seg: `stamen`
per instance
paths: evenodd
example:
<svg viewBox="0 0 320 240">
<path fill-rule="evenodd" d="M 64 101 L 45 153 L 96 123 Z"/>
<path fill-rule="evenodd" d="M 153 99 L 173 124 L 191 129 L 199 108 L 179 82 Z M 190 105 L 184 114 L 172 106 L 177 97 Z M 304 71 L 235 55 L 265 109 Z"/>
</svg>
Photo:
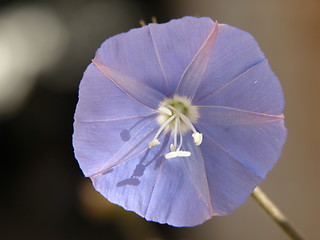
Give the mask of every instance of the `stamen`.
<svg viewBox="0 0 320 240">
<path fill-rule="evenodd" d="M 197 132 L 193 125 L 189 119 L 190 118 L 187 118 L 184 114 L 177 112 L 177 114 L 182 120 L 193 132 L 192 136 L 194 139 L 195 144 L 198 146 L 202 143 L 202 141 L 203 137 L 201 133 Z M 175 111 L 177 110 L 174 107 L 170 106 L 167 107 Z"/>
<path fill-rule="evenodd" d="M 175 152 L 176 150 L 176 148 L 174 144 L 171 144 L 170 147 L 171 152 Z"/>
<path fill-rule="evenodd" d="M 183 121 L 194 133 L 197 132 L 196 130 L 189 119 L 183 114 L 179 113 L 177 113 L 181 118 Z"/>
<path fill-rule="evenodd" d="M 165 155 L 166 160 L 167 159 L 169 159 L 177 157 L 178 155 L 176 151 L 173 151 L 168 153 Z"/>
<path fill-rule="evenodd" d="M 149 144 L 149 148 L 150 148 L 161 143 L 159 141 L 158 138 L 159 136 L 164 129 L 176 116 L 176 114 L 174 114 L 174 115 L 167 119 L 159 129 L 154 138 Z"/>
<path fill-rule="evenodd" d="M 177 151 L 179 151 L 182 145 L 183 141 L 182 134 L 180 130 L 179 132 L 179 137 L 180 141 L 179 145 L 177 149 Z M 179 117 L 178 128 L 180 129 L 180 119 Z"/>
<path fill-rule="evenodd" d="M 153 147 L 154 146 L 161 144 L 160 143 L 158 139 L 153 139 L 148 145 L 149 149 Z"/>
<path fill-rule="evenodd" d="M 180 157 L 187 157 L 191 156 L 191 152 L 187 151 L 177 151 L 177 156 Z"/>
<path fill-rule="evenodd" d="M 191 156 L 191 152 L 187 151 L 173 151 L 175 152 L 170 152 L 165 155 L 165 158 L 168 159 L 174 158 L 177 157 L 187 157 Z"/>
<path fill-rule="evenodd" d="M 196 145 L 198 146 L 202 143 L 203 135 L 202 134 L 198 132 L 194 132 L 192 135 L 193 138 Z"/>
<path fill-rule="evenodd" d="M 163 131 L 171 130 L 173 141 L 170 145 L 170 153 L 165 154 L 165 158 L 169 159 L 177 157 L 187 157 L 191 156 L 191 152 L 181 150 L 183 143 L 183 134 L 191 130 L 193 132 L 192 135 L 195 145 L 198 146 L 202 143 L 203 135 L 197 131 L 193 125 L 197 120 L 199 116 L 196 106 L 192 106 L 191 102 L 188 98 L 175 95 L 173 98 L 169 98 L 160 103 L 158 110 L 159 114 L 158 120 L 160 127 L 158 131 L 153 139 L 149 144 L 149 148 L 160 144 L 158 138 Z"/>
<path fill-rule="evenodd" d="M 176 117 L 174 127 L 173 134 L 174 132 L 174 146 L 177 146 L 177 139 L 178 131 L 179 117 Z"/>
<path fill-rule="evenodd" d="M 169 116 L 172 116 L 172 111 L 166 107 L 159 107 L 158 110 L 159 112 L 165 114 Z"/>
</svg>

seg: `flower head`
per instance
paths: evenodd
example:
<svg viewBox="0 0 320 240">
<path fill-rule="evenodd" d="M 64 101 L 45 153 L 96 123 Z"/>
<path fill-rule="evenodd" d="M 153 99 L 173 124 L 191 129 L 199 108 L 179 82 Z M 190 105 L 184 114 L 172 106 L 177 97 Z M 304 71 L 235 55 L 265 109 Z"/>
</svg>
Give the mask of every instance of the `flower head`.
<svg viewBox="0 0 320 240">
<path fill-rule="evenodd" d="M 95 188 L 109 200 L 150 220 L 177 226 L 192 226 L 200 224 L 214 215 L 226 215 L 243 203 L 253 190 L 264 179 L 279 157 L 286 138 L 286 131 L 282 113 L 284 105 L 283 94 L 279 81 L 271 70 L 265 57 L 254 39 L 250 34 L 228 25 L 215 23 L 209 18 L 184 17 L 164 24 L 152 24 L 112 37 L 104 42 L 84 74 L 80 86 L 79 101 L 76 109 L 73 140 L 76 157 L 84 174 L 92 179 Z"/>
</svg>

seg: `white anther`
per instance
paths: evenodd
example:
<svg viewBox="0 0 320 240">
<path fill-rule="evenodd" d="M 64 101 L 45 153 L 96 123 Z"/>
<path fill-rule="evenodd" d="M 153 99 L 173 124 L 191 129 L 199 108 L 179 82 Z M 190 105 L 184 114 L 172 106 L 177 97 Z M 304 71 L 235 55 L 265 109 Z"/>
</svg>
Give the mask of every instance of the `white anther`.
<svg viewBox="0 0 320 240">
<path fill-rule="evenodd" d="M 176 148 L 174 144 L 171 144 L 170 147 L 171 152 L 177 151 L 176 150 Z"/>
<path fill-rule="evenodd" d="M 172 116 L 173 113 L 172 112 L 169 108 L 165 107 L 159 107 L 158 110 L 159 112 L 165 114 L 169 116 Z"/>
<path fill-rule="evenodd" d="M 153 139 L 149 144 L 149 146 L 148 144 L 149 149 L 153 147 L 154 146 L 161 144 L 160 143 L 158 139 Z"/>
<path fill-rule="evenodd" d="M 202 142 L 203 136 L 202 134 L 198 132 L 194 132 L 192 135 L 192 136 L 194 140 L 195 145 L 199 146 Z"/>
<path fill-rule="evenodd" d="M 177 151 L 177 156 L 180 157 L 187 157 L 191 156 L 191 152 L 187 151 Z"/>
<path fill-rule="evenodd" d="M 187 151 L 172 151 L 174 152 L 170 152 L 165 155 L 165 158 L 168 159 L 174 158 L 177 157 L 187 157 L 191 156 L 191 152 Z"/>
<path fill-rule="evenodd" d="M 174 158 L 178 156 L 177 152 L 175 150 L 174 152 L 170 152 L 165 155 L 165 158 L 168 159 Z"/>
</svg>

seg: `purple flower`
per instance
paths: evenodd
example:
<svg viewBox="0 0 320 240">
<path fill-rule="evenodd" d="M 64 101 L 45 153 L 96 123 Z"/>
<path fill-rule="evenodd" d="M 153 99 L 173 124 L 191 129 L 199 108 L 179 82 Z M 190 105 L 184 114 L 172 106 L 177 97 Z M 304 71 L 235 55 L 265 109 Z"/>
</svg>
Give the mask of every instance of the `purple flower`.
<svg viewBox="0 0 320 240">
<path fill-rule="evenodd" d="M 84 174 L 92 179 L 95 188 L 110 201 L 136 213 L 147 219 L 176 226 L 192 226 L 200 224 L 214 215 L 226 215 L 244 202 L 253 190 L 264 179 L 279 157 L 286 138 L 283 113 L 284 101 L 280 83 L 270 68 L 267 60 L 254 39 L 250 34 L 228 25 L 215 23 L 209 18 L 184 17 L 164 24 L 152 24 L 112 37 L 104 42 L 85 72 L 80 85 L 79 100 L 75 115 L 73 142 L 76 157 Z"/>
</svg>

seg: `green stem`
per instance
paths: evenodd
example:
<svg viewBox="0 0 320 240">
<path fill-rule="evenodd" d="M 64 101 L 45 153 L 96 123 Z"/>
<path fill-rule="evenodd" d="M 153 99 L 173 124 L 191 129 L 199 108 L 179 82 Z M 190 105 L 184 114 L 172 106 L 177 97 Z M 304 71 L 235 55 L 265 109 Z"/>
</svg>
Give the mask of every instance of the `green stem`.
<svg viewBox="0 0 320 240">
<path fill-rule="evenodd" d="M 286 217 L 277 207 L 266 195 L 259 187 L 256 187 L 256 188 L 251 195 L 255 201 L 259 204 L 278 225 L 294 240 L 304 240 L 304 239 L 292 225 Z"/>
</svg>

